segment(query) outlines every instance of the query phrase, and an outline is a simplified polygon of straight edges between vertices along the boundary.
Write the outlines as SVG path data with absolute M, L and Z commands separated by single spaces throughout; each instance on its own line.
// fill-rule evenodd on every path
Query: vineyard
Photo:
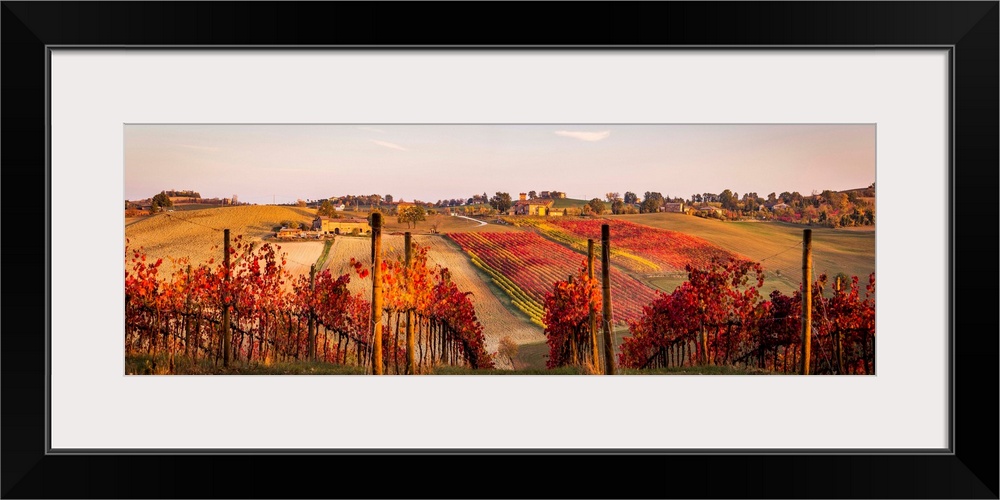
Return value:
M 689 265 L 700 268 L 709 266 L 713 260 L 725 260 L 731 258 L 741 258 L 737 254 L 723 249 L 700 238 L 679 232 L 653 228 L 621 220 L 600 220 L 590 219 L 578 220 L 566 219 L 553 222 L 556 226 L 582 239 L 599 238 L 602 224 L 607 224 L 614 235 L 616 247 L 622 249 L 623 254 L 642 257 L 651 260 L 657 267 L 657 271 L 682 271 Z
M 765 274 L 765 288 L 768 292 L 778 290 L 787 296 L 799 289 L 801 279 L 800 258 L 802 231 L 801 226 L 780 223 L 738 222 L 724 222 L 674 213 L 609 216 L 613 220 L 620 220 L 655 229 L 684 233 L 702 239 L 722 248 L 736 251 L 745 258 L 763 264 Z M 837 229 L 816 227 L 811 229 L 816 236 L 813 247 L 814 261 L 817 273 L 824 273 L 831 277 L 842 273 L 847 276 L 867 276 L 875 270 L 875 230 Z M 686 280 L 686 275 L 682 272 L 667 278 L 651 278 L 647 280 L 651 284 L 669 292 Z
M 540 326 L 544 326 L 545 309 L 543 304 L 554 283 L 564 280 L 569 276 L 576 275 L 585 264 L 585 256 L 533 233 L 525 232 L 509 233 L 461 233 L 447 235 L 468 253 L 473 263 L 483 269 L 505 293 L 510 296 L 514 304 Z M 612 294 L 615 298 L 613 316 L 616 323 L 623 324 L 630 320 L 638 318 L 642 313 L 642 308 L 656 297 L 655 292 L 628 275 L 612 268 L 610 274 Z
M 683 271 L 688 264 L 700 267 L 706 266 L 714 259 L 726 259 L 739 256 L 697 237 L 679 232 L 649 227 L 618 219 L 607 220 L 603 219 L 521 217 L 508 219 L 515 225 L 533 228 L 545 236 L 582 252 L 586 252 L 588 239 L 600 240 L 601 226 L 607 224 L 614 235 L 615 244 L 611 251 L 611 262 L 636 274 Z
M 447 269 L 453 282 L 463 291 L 470 292 L 469 297 L 482 324 L 487 350 L 495 353 L 502 338 L 508 337 L 515 343 L 520 345 L 545 341 L 545 337 L 539 325 L 526 322 L 509 310 L 493 292 L 467 257 L 445 237 L 432 235 L 413 235 L 414 242 L 426 248 L 428 263 Z M 321 270 L 329 270 L 334 276 L 351 272 L 350 258 L 361 255 L 358 259 L 364 266 L 370 266 L 370 238 L 337 238 L 333 243 L 327 263 Z M 400 259 L 404 250 L 404 236 L 391 234 L 382 236 L 383 254 L 390 259 Z M 368 297 L 371 293 L 371 280 L 352 280 L 347 286 L 352 293 Z M 496 364 L 505 368 L 510 367 L 506 360 L 499 359 Z
M 802 292 L 798 291 L 789 296 L 775 290 L 765 300 L 758 292 L 764 281 L 761 264 L 743 260 L 731 260 L 727 262 L 714 261 L 706 268 L 688 268 L 689 280 L 671 294 L 662 294 L 644 309 L 643 317 L 629 325 L 630 335 L 622 346 L 618 361 L 624 368 L 651 369 L 702 365 L 743 366 L 779 373 L 799 373 L 803 352 L 808 352 L 813 374 L 873 374 L 875 367 L 875 274 L 870 275 L 862 293 L 858 277 L 853 277 L 849 283 L 833 282 L 833 296 L 825 297 L 822 289 L 831 285 L 824 274 L 811 285 L 810 350 L 803 350 L 802 321 Z
M 128 373 L 253 373 L 258 367 L 272 367 L 278 373 L 380 373 L 397 374 L 458 373 L 513 368 L 510 346 L 547 343 L 546 366 L 556 373 L 615 373 L 615 366 L 638 373 L 665 373 L 680 369 L 734 368 L 765 373 L 798 373 L 802 367 L 821 374 L 873 374 L 875 369 L 874 272 L 863 285 L 858 277 L 820 275 L 810 286 L 807 305 L 801 289 L 762 295 L 765 273 L 762 264 L 739 257 L 696 237 L 619 220 L 539 219 L 527 222 L 535 231 L 508 227 L 506 232 L 462 232 L 445 235 L 417 235 L 407 249 L 408 234 L 379 234 L 378 238 L 339 237 L 327 242 L 289 242 L 284 248 L 261 240 L 262 214 L 230 209 L 228 215 L 253 219 L 230 241 L 230 232 L 199 222 L 161 216 L 128 226 L 127 233 L 156 221 L 160 241 L 154 254 L 127 238 L 125 252 L 125 352 Z M 605 271 L 598 257 L 589 273 L 587 255 L 571 250 L 603 234 L 607 230 L 610 262 L 684 274 L 684 282 L 671 293 L 657 292 L 610 264 L 605 281 L 593 278 Z M 625 326 L 629 333 L 616 349 L 610 331 Z M 787 246 L 779 256 L 801 247 L 801 243 Z M 146 230 L 140 241 L 157 241 Z M 600 355 L 599 344 L 612 348 Z
M 372 337 L 372 304 L 360 294 L 352 294 L 347 287 L 352 279 L 363 280 L 369 277 L 369 270 L 356 261 L 352 266 L 354 272 L 337 276 L 324 271 L 314 275 L 289 275 L 280 247 L 265 243 L 255 247 L 237 235 L 228 251 L 220 251 L 221 263 L 213 259 L 192 266 L 186 257 L 172 260 L 175 271 L 160 274 L 164 259 L 150 259 L 142 248 L 126 248 L 125 309 L 125 355 L 167 355 L 169 372 L 173 372 L 175 355 L 196 360 L 206 356 L 225 366 L 233 362 L 268 365 L 277 362 L 306 360 L 367 367 L 372 365 L 375 344 Z M 493 368 L 493 359 L 484 346 L 482 329 L 468 296 L 451 281 L 448 270 L 427 264 L 426 249 L 414 245 L 414 259 L 409 267 L 400 259 L 387 259 L 380 264 L 385 300 L 380 312 L 384 373 L 426 373 L 441 365 L 466 366 L 474 369 Z M 412 323 L 414 366 L 407 368 L 406 323 Z M 290 289 L 283 286 L 286 279 L 292 283 Z

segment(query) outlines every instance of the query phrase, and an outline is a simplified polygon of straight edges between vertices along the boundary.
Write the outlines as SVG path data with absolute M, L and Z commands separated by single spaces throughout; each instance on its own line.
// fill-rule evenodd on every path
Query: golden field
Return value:
M 840 272 L 857 277 L 863 285 L 870 274 L 875 271 L 876 253 L 876 235 L 874 227 L 833 229 L 775 222 L 727 222 L 676 213 L 607 216 L 649 226 L 693 235 L 762 263 L 765 271 L 765 286 L 761 294 L 769 294 L 774 288 L 786 294 L 798 289 L 801 278 L 803 229 L 812 229 L 812 240 L 814 279 L 824 272 L 831 277 Z M 657 278 L 646 278 L 647 282 L 669 292 L 685 280 L 686 276 L 668 276 Z
M 274 233 L 273 228 L 283 221 L 310 222 L 315 216 L 315 210 L 295 207 L 265 206 L 235 206 L 200 210 L 162 213 L 129 222 L 124 229 L 129 248 L 137 249 L 141 246 L 152 259 L 164 258 L 165 273 L 173 270 L 169 258 L 187 257 L 194 266 L 213 258 L 217 261 L 223 257 L 223 229 L 230 229 L 231 242 L 241 235 L 244 240 L 259 245 L 265 237 Z M 300 256 L 304 259 L 308 258 L 305 254 Z M 322 242 L 318 248 L 322 250 Z

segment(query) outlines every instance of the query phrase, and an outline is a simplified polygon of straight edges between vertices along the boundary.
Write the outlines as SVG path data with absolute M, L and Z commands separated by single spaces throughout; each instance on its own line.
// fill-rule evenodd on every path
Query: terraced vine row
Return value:
M 709 266 L 713 258 L 724 261 L 730 258 L 745 258 L 737 254 L 726 250 L 698 237 L 679 232 L 655 228 L 617 219 L 579 218 L 564 218 L 517 217 L 509 219 L 513 224 L 524 227 L 531 227 L 549 238 L 581 251 L 586 251 L 588 239 L 600 240 L 602 224 L 609 224 L 614 243 L 611 258 L 613 263 L 635 273 L 683 272 L 688 264 L 697 267 Z
M 537 301 L 522 290 L 513 282 L 501 273 L 494 269 L 481 259 L 472 251 L 468 251 L 472 262 L 490 276 L 495 284 L 510 296 L 512 303 L 520 310 L 529 316 L 530 320 L 537 325 L 544 327 L 542 319 L 544 315 L 544 310 Z
M 458 233 L 448 235 L 472 258 L 474 263 L 479 266 L 492 277 L 495 283 L 508 294 L 515 305 L 535 321 L 540 322 L 544 314 L 544 299 L 555 283 L 577 274 L 586 263 L 586 256 L 548 240 L 534 233 L 525 232 L 485 233 Z M 656 292 L 633 278 L 615 269 L 611 269 L 611 284 L 614 309 L 614 318 L 617 323 L 623 323 L 641 316 L 643 307 L 656 299 Z M 595 271 L 596 276 L 601 274 L 598 255 Z
M 587 239 L 591 238 L 600 243 L 600 223 L 605 221 L 598 221 L 596 236 L 585 236 L 577 234 L 554 223 L 555 219 L 539 217 L 507 217 L 503 219 L 515 226 L 533 228 L 548 238 L 564 244 L 581 252 L 587 252 Z M 611 250 L 611 260 L 613 264 L 637 273 L 649 273 L 661 271 L 661 266 L 650 260 L 617 247 L 617 240 Z

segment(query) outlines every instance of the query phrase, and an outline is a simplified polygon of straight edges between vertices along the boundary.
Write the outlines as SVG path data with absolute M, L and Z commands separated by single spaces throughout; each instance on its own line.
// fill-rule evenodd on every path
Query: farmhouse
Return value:
M 312 230 L 319 231 L 323 234 L 334 234 L 338 235 L 343 234 L 370 234 L 370 227 L 366 219 L 358 218 L 332 218 L 324 216 L 317 216 L 313 221 Z
M 276 232 L 276 237 L 279 239 L 288 239 L 300 237 L 302 230 L 297 228 L 294 229 L 290 228 L 283 228 Z
M 515 215 L 532 215 L 541 216 L 550 215 L 551 209 L 554 202 L 551 200 L 543 200 L 539 199 L 531 200 L 526 200 L 526 194 L 522 193 L 521 192 L 519 200 L 515 202 L 512 208 L 512 213 Z
M 684 203 L 679 203 L 669 202 L 664 204 L 664 212 L 674 212 L 681 213 L 685 212 Z
M 789 208 L 789 204 L 788 206 L 787 204 L 782 202 L 771 206 L 770 208 L 772 211 L 775 210 L 780 210 Z

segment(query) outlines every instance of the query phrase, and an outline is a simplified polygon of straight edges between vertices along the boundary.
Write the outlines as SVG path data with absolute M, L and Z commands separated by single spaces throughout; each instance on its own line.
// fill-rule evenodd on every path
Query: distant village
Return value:
M 209 208 L 223 206 L 235 206 L 241 204 L 235 194 L 227 198 L 202 198 L 199 192 L 188 190 L 167 190 L 149 198 L 138 200 L 125 200 L 126 217 L 133 217 L 163 211 L 169 211 L 174 206 L 183 206 L 191 208 Z M 197 207 L 202 204 L 205 207 Z
M 281 239 L 321 239 L 339 235 L 370 235 L 369 217 L 359 215 L 380 212 L 414 224 L 429 215 L 437 214 L 472 217 L 491 217 L 518 216 L 553 217 L 659 213 L 683 213 L 695 216 L 723 220 L 774 220 L 792 223 L 838 227 L 875 225 L 875 186 L 873 182 L 869 187 L 837 192 L 826 190 L 805 196 L 797 192 L 771 193 L 764 198 L 752 193 L 737 194 L 727 189 L 720 194 L 708 193 L 692 194 L 688 199 L 667 197 L 657 192 L 646 192 L 641 196 L 629 191 L 622 196 L 615 192 L 606 193 L 605 198 L 571 199 L 561 190 L 519 192 L 516 199 L 504 192 L 476 194 L 470 197 L 431 201 L 397 199 L 391 195 L 348 195 L 316 200 L 298 200 L 294 203 L 273 204 L 315 209 L 317 214 L 310 224 L 285 221 L 275 229 L 275 237 Z M 202 198 L 198 192 L 189 190 L 167 190 L 146 199 L 125 202 L 125 217 L 133 217 L 178 210 L 249 205 L 239 202 L 236 194 L 226 198 Z

